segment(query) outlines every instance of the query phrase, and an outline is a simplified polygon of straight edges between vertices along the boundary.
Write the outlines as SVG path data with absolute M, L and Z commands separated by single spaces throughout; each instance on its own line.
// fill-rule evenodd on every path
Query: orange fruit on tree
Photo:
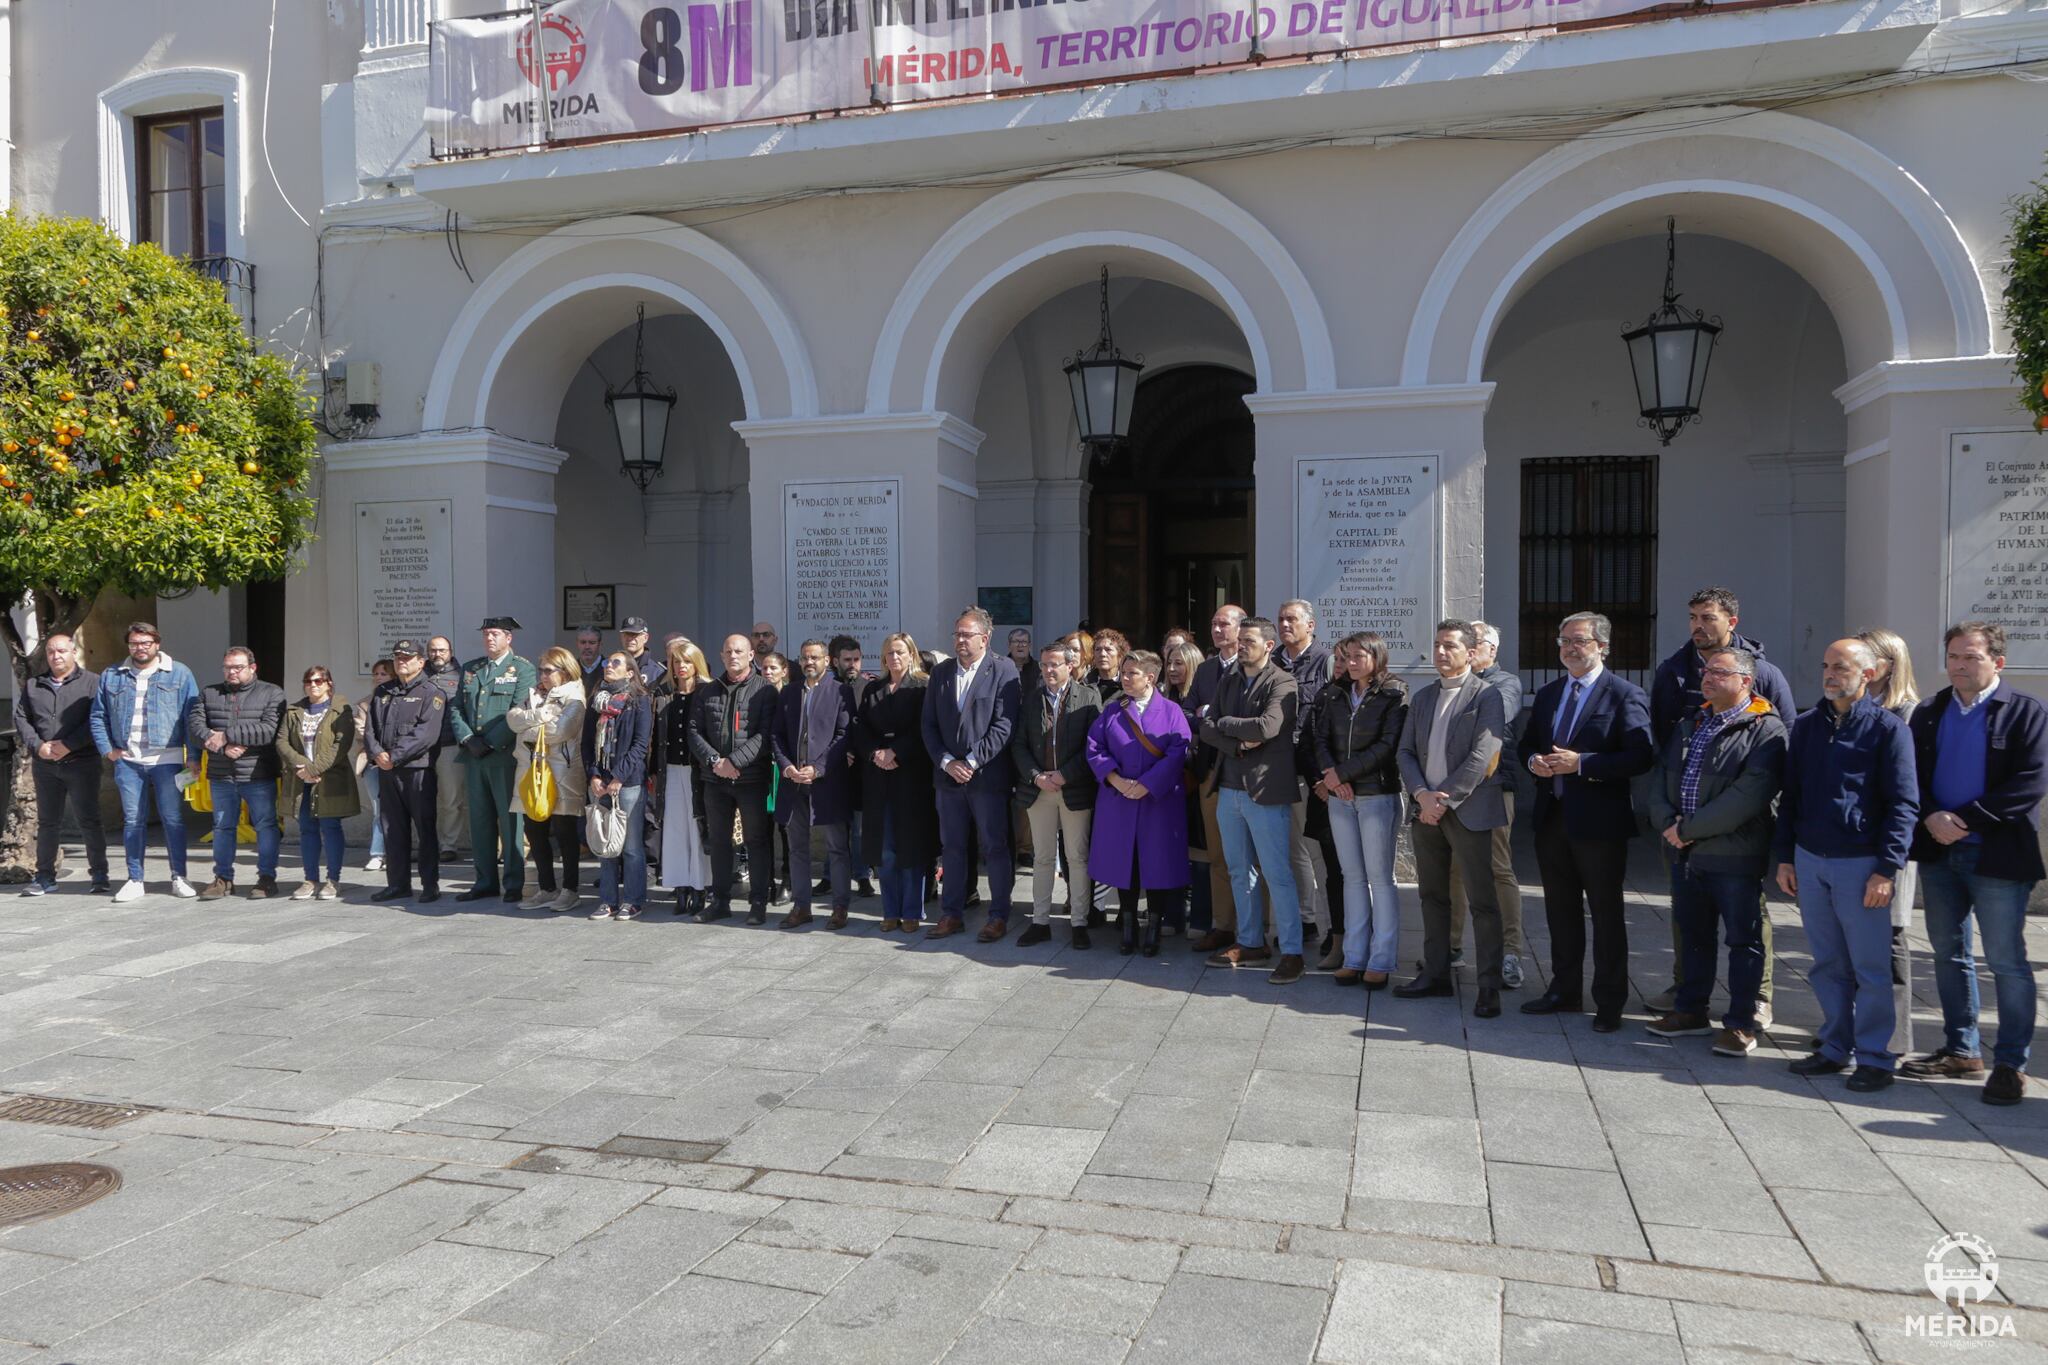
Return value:
M 123 381 L 122 387 L 125 392 L 133 392 L 136 387 L 135 382 L 131 379 Z
M 20 448 L 18 443 L 12 440 L 7 440 L 0 449 L 4 449 L 6 453 L 12 454 L 17 452 Z
M 31 342 L 35 342 L 40 340 L 40 334 L 37 330 L 31 329 L 26 334 L 26 339 Z
M 161 518 L 162 512 L 154 506 L 147 507 L 147 515 L 152 520 Z
M 60 401 L 68 403 L 72 401 L 75 395 L 72 391 L 66 390 L 60 392 Z
M 74 508 L 74 516 L 82 520 L 87 514 L 87 510 L 82 507 Z
M 248 475 L 254 475 L 258 473 L 260 468 L 256 461 L 250 460 L 243 463 L 242 468 L 243 472 Z

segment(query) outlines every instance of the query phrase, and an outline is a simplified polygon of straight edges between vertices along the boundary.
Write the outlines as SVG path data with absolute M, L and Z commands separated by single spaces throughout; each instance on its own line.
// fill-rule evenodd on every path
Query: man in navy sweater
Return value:
M 1906 1074 L 1925 1078 L 1981 1074 L 1977 983 L 1969 920 L 1974 913 L 1995 984 L 1999 1020 L 1992 1071 L 1981 1095 L 1986 1104 L 2017 1104 L 2022 1097 L 2036 1010 L 2036 983 L 2023 938 L 2029 894 L 2045 871 L 2035 828 L 2036 809 L 2048 791 L 2048 707 L 2001 684 L 2006 641 L 2001 625 L 1965 620 L 1945 634 L 1945 665 L 1952 685 L 1917 707 L 1910 724 L 1926 815 L 1915 832 L 1912 856 L 1921 863 L 1927 925 L 1944 1019 L 1944 1046 L 1901 1067 Z
M 1813 959 L 1810 982 L 1823 1012 L 1819 1050 L 1789 1067 L 1796 1074 L 1813 1076 L 1846 1070 L 1852 1053 L 1857 1064 L 1848 1084 L 1855 1091 L 1877 1091 L 1892 1084 L 1896 1057 L 1889 1049 L 1895 1021 L 1891 974 L 1890 908 L 1896 875 L 1908 857 L 1919 800 L 1911 744 L 1906 725 L 1867 694 L 1878 664 L 1868 644 L 1850 637 L 1832 643 L 1823 658 L 1822 704 L 1795 720 L 1791 730 L 1774 847 L 1778 887 L 1799 904 Z

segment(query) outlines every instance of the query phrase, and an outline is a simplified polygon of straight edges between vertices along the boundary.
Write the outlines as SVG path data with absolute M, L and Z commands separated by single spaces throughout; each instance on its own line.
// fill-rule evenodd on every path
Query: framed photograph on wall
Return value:
M 617 595 L 616 585 L 564 586 L 562 627 L 566 631 L 594 628 L 603 631 L 614 630 Z

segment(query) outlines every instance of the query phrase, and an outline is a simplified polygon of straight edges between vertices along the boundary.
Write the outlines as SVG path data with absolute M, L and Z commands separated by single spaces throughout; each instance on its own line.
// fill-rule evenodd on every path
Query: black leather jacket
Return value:
M 1402 791 L 1396 756 L 1409 705 L 1407 690 L 1400 680 L 1391 676 L 1381 685 L 1371 688 L 1355 709 L 1351 704 L 1351 683 L 1345 678 L 1326 685 L 1318 694 L 1309 728 L 1316 756 L 1318 781 L 1325 770 L 1335 769 L 1340 779 L 1350 784 L 1358 796 L 1396 794 Z

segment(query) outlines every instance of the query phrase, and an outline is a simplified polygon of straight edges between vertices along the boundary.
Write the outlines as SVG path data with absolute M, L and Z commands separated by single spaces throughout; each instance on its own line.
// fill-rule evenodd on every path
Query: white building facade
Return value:
M 1731 6 L 1016 93 L 440 158 L 427 133 L 430 1 L 99 0 L 82 43 L 83 5 L 12 5 L 10 202 L 23 211 L 98 216 L 125 233 L 253 266 L 252 326 L 322 377 L 327 427 L 319 538 L 287 584 L 158 605 L 173 651 L 205 662 L 230 635 L 276 623 L 284 677 L 323 662 L 358 696 L 391 627 L 432 622 L 469 650 L 485 614 L 520 617 L 528 654 L 590 612 L 712 641 L 755 620 L 831 623 L 836 581 L 872 656 L 888 628 L 943 646 L 958 608 L 979 598 L 1044 640 L 1086 620 L 1149 641 L 1231 599 L 1268 612 L 1361 566 L 1332 622 L 1480 615 L 1502 627 L 1504 661 L 1545 677 L 1557 618 L 1590 606 L 1617 620 L 1617 665 L 1641 677 L 1684 639 L 1691 590 L 1722 583 L 1744 598 L 1743 623 L 1811 700 L 1827 641 L 1872 624 L 1899 629 L 1937 680 L 1941 625 L 1989 601 L 2023 629 L 2041 551 L 1982 555 L 1995 514 L 1968 482 L 2048 458 L 2021 410 L 2000 310 L 2007 200 L 2042 173 L 2048 123 L 2048 4 L 1841 0 Z M 1621 331 L 1659 303 L 1673 218 L 1680 293 L 1724 323 L 1698 422 L 1665 447 L 1641 424 Z M 1129 443 L 1102 454 L 1081 447 L 1062 363 L 1096 339 L 1103 268 L 1116 344 L 1144 360 Z M 646 372 L 679 394 L 662 477 L 643 491 L 624 477 L 603 394 L 633 371 L 635 309 L 644 307 Z M 1414 520 L 1393 551 L 1347 559 L 1329 519 L 1379 505 Z M 844 491 L 860 535 L 849 548 L 814 513 Z M 2048 680 L 2048 629 L 2015 652 L 2016 677 Z M 385 556 L 411 529 L 425 548 L 397 592 Z M 1357 497 L 1381 473 L 1399 474 L 1391 501 Z

